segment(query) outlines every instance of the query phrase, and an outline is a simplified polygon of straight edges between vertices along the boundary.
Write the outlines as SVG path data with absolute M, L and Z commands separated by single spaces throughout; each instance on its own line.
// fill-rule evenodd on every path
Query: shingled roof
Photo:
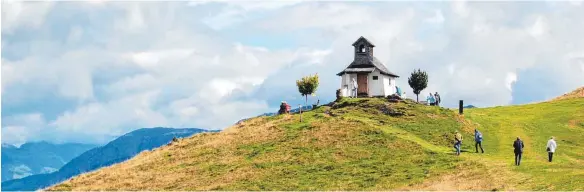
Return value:
M 399 77 L 399 76 L 393 73 L 386 68 L 384 64 L 381 63 L 378 59 L 373 56 L 366 56 L 368 57 L 363 57 L 357 58 L 344 70 L 337 74 L 339 76 L 343 75 L 345 73 L 366 72 L 372 72 L 374 68 L 378 69 L 382 75 L 383 74 L 388 75 L 394 77 Z
M 352 45 L 353 46 L 355 46 L 358 42 L 362 41 L 362 40 L 368 44 L 372 47 L 374 47 L 376 46 L 369 41 L 369 40 L 362 36 L 356 40 Z

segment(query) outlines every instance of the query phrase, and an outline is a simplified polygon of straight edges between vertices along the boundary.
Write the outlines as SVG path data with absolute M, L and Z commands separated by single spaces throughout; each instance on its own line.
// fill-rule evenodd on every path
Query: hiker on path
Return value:
M 483 150 L 482 143 L 483 137 L 481 132 L 479 132 L 476 128 L 475 131 L 475 145 L 476 153 L 478 153 L 478 148 L 480 145 L 481 152 L 484 153 L 484 148 Z
M 548 154 L 549 162 L 552 162 L 553 155 L 557 147 L 556 140 L 555 142 L 553 135 L 550 139 L 549 141 L 548 139 L 547 146 L 547 150 Z
M 522 155 L 524 146 L 523 142 L 520 138 L 519 135 L 516 140 L 515 140 L 513 144 L 515 156 L 515 165 L 518 166 L 520 165 Z
M 435 103 L 436 107 L 437 105 L 438 107 L 441 102 L 441 100 L 440 96 L 436 91 L 434 96 L 436 101 Z
M 457 131 L 455 133 L 455 143 L 454 147 L 456 150 L 456 155 L 459 156 L 461 152 L 461 147 L 462 141 L 463 139 L 461 134 Z
M 353 86 L 352 90 L 352 94 L 353 98 L 356 98 L 357 97 L 357 93 L 358 85 L 355 79 L 356 78 L 352 78 L 352 82 L 351 82 Z

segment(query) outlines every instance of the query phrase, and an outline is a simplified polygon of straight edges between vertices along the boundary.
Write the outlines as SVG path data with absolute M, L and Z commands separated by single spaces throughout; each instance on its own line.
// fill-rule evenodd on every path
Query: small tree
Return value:
M 416 95 L 417 101 L 419 102 L 419 93 L 427 87 L 428 80 L 428 76 L 426 72 L 419 69 L 417 71 L 415 70 L 410 74 L 412 75 L 408 78 L 408 82 L 413 91 Z
M 315 93 L 317 88 L 318 88 L 319 83 L 319 79 L 317 74 L 309 76 L 307 76 L 303 77 L 301 80 L 297 80 L 296 83 L 298 87 L 298 89 L 302 96 L 305 96 L 305 106 L 307 103 L 307 96 Z

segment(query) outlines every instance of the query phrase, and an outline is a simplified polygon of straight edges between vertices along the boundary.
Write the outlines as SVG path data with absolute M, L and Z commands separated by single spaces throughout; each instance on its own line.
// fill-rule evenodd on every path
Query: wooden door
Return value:
M 358 95 L 368 95 L 368 74 L 357 74 L 358 93 Z

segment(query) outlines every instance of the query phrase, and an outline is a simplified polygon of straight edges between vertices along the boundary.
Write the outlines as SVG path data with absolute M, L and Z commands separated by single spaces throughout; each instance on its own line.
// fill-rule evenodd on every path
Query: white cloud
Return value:
M 50 1 L 45 1 L 29 2 L 13 0 L 6 0 L 1 2 L 2 6 L 2 29 L 3 33 L 11 33 L 15 30 L 22 27 L 29 27 L 36 28 L 40 26 L 44 21 L 47 14 L 49 13 L 53 6 L 54 2 Z
M 450 64 L 449 63 L 448 68 L 449 75 L 453 75 L 455 72 L 455 65 L 454 64 Z
M 584 1 L 580 0 L 569 0 L 568 2 L 572 5 L 577 6 L 581 6 L 582 5 Z
M 468 7 L 466 5 L 466 1 L 453 1 L 451 7 L 452 5 L 452 11 L 459 16 L 465 18 L 463 17 L 467 17 L 469 13 Z
M 487 85 L 491 84 L 492 80 L 491 78 L 487 78 L 486 80 L 485 78 L 485 85 Z
M 75 42 L 79 41 L 83 34 L 83 28 L 77 26 L 72 28 L 71 28 L 67 42 Z
M 436 10 L 435 12 L 435 16 L 434 16 L 430 18 L 426 19 L 427 22 L 437 24 L 442 24 L 445 20 L 445 19 L 441 10 Z
M 249 16 L 255 12 L 261 12 L 270 11 L 297 4 L 304 1 L 289 0 L 285 1 L 230 1 L 226 0 L 212 1 L 203 0 L 201 1 L 197 0 L 195 1 L 190 1 L 187 5 L 194 6 L 198 6 L 205 5 L 211 3 L 219 3 L 225 5 L 219 13 L 209 15 L 201 20 L 206 24 L 216 30 L 218 30 L 232 26 L 240 23 L 246 20 Z
M 153 110 L 152 105 L 157 98 L 160 92 L 146 92 L 125 96 L 121 98 L 104 103 L 91 103 L 83 105 L 72 111 L 67 111 L 60 116 L 55 120 L 49 123 L 50 127 L 54 128 L 57 133 L 68 133 L 54 139 L 59 140 L 77 140 L 76 135 L 84 137 L 92 134 L 93 138 L 83 138 L 87 141 L 102 143 L 109 140 L 112 136 L 121 135 L 131 130 L 143 127 L 152 127 L 152 125 L 162 125 L 167 124 L 166 119 L 162 114 Z
M 200 91 L 200 97 L 208 101 L 215 103 L 219 101 L 224 97 L 228 95 L 232 91 L 237 88 L 237 84 L 229 80 L 223 79 L 214 79 L 209 82 L 209 84 Z
M 514 73 L 510 72 L 508 73 L 507 74 L 507 75 L 505 79 L 505 87 L 510 91 L 512 91 L 512 87 L 513 83 L 515 83 L 517 80 L 517 75 Z
M 129 58 L 135 63 L 141 67 L 146 69 L 151 68 L 164 63 L 159 63 L 162 61 L 174 60 L 178 60 L 186 58 L 196 52 L 192 49 L 171 49 L 169 50 L 152 51 L 144 52 L 130 53 L 126 56 Z
M 2 130 L 2 143 L 9 143 L 14 145 L 19 146 L 23 144 L 28 141 L 32 141 L 39 140 L 42 135 L 38 135 L 43 131 L 43 129 L 46 123 L 41 113 L 33 113 L 29 114 L 26 114 L 10 116 L 2 119 L 3 123 Z
M 12 178 L 14 179 L 18 179 L 26 177 L 32 175 L 32 171 L 28 166 L 21 164 L 21 165 L 10 168 L 10 171 L 14 173 L 13 174 Z
M 316 2 L 309 3 L 298 5 L 279 13 L 277 17 L 258 23 L 263 28 L 281 31 L 292 30 L 296 30 L 304 28 L 326 28 L 326 30 L 337 31 L 341 30 L 348 26 L 367 22 L 376 19 L 371 10 L 366 7 L 362 7 L 340 3 L 331 3 L 323 4 Z
M 539 16 L 534 23 L 528 30 L 528 33 L 535 38 L 539 40 L 540 39 L 546 34 L 548 30 L 549 30 L 544 17 L 543 16 Z
M 35 127 L 22 120 L 2 124 L 3 140 L 10 136 L 11 143 L 46 138 L 65 141 L 86 141 L 103 142 L 115 136 L 140 127 L 168 126 L 181 127 L 224 128 L 240 119 L 272 111 L 279 101 L 284 100 L 297 104 L 305 102 L 297 93 L 294 81 L 304 75 L 318 73 L 322 84 L 313 100 L 333 98 L 340 78 L 334 75 L 348 65 L 353 59 L 352 43 L 360 36 L 365 36 L 376 45 L 374 54 L 389 70 L 402 76 L 397 83 L 411 96 L 407 83 L 407 77 L 413 69 L 420 68 L 429 72 L 430 81 L 427 89 L 421 93 L 439 92 L 447 105 L 461 99 L 478 106 L 504 105 L 509 103 L 521 82 L 527 80 L 521 72 L 537 67 L 550 74 L 542 77 L 559 85 L 545 91 L 564 92 L 584 82 L 582 53 L 584 41 L 580 36 L 584 33 L 584 14 L 575 6 L 557 6 L 558 11 L 540 12 L 533 7 L 549 5 L 544 3 L 528 3 L 519 5 L 512 2 L 494 3 L 456 1 L 448 4 L 426 4 L 351 2 L 244 2 L 225 1 L 208 3 L 198 1 L 193 3 L 175 2 L 113 2 L 97 6 L 60 2 L 55 5 L 84 6 L 82 10 L 66 9 L 88 14 L 87 24 L 58 17 L 46 21 L 36 13 L 30 18 L 22 18 L 23 11 L 3 9 L 2 16 L 8 15 L 9 24 L 1 24 L 11 29 L 36 30 L 40 34 L 29 40 L 3 39 L 2 49 L 23 49 L 23 59 L 2 55 L 2 94 L 9 96 L 6 104 L 18 107 L 15 103 L 27 103 L 36 98 L 55 97 L 74 100 L 74 106 L 36 120 Z M 291 47 L 274 49 L 272 40 L 249 46 L 247 38 L 262 39 L 269 34 L 294 43 Z M 55 30 L 60 39 L 46 35 L 49 26 L 71 26 L 70 28 Z M 526 7 L 524 11 L 516 11 L 516 7 Z M 22 114 L 40 114 L 34 110 Z M 16 117 L 21 113 L 6 115 Z

